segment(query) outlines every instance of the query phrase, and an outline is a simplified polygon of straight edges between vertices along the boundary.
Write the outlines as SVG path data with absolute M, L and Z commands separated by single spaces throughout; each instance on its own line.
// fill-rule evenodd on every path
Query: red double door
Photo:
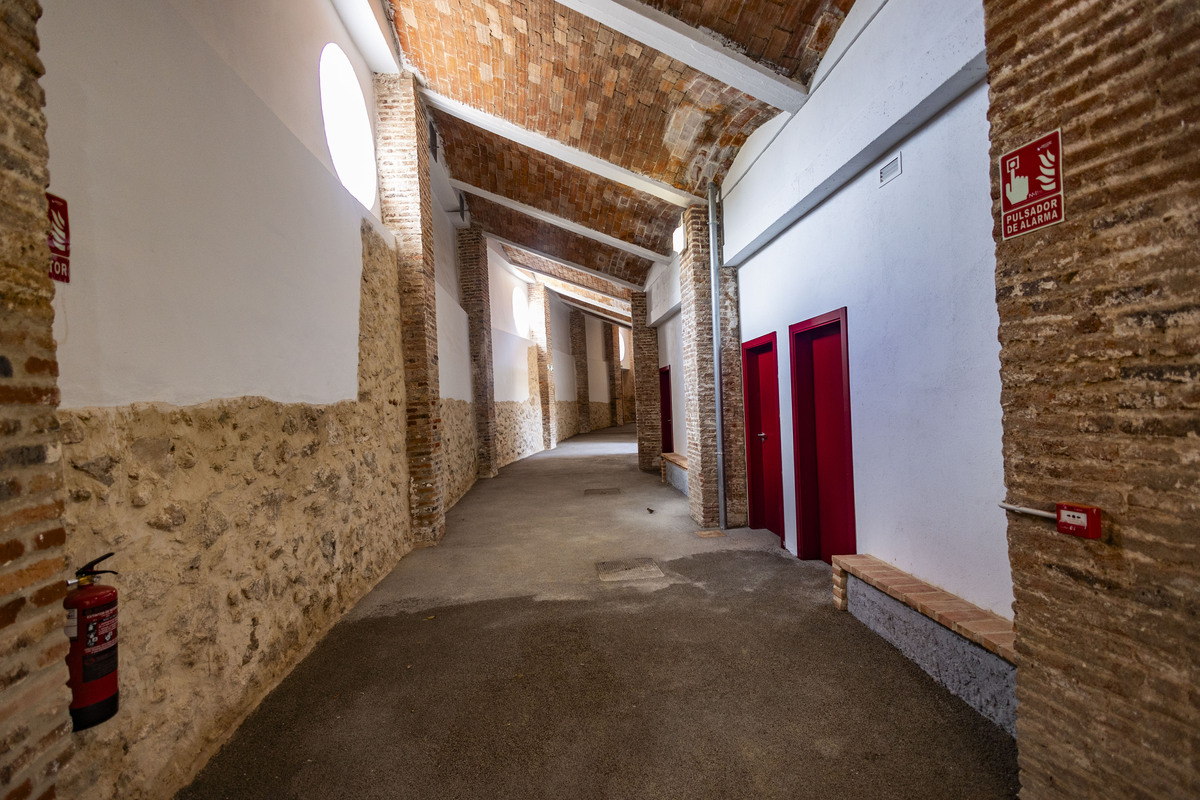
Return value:
M 789 327 L 794 460 L 797 507 L 798 557 L 830 561 L 833 555 L 856 553 L 846 315 L 844 308 Z M 743 355 L 750 527 L 768 529 L 783 538 L 782 448 L 779 436 L 780 416 L 776 338 L 774 333 L 743 344 Z

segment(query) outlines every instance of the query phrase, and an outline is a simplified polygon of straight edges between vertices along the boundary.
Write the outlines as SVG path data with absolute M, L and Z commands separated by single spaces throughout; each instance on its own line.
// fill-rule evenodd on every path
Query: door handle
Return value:
M 757 434 L 758 438 L 764 440 L 768 437 L 765 433 L 761 432 Z

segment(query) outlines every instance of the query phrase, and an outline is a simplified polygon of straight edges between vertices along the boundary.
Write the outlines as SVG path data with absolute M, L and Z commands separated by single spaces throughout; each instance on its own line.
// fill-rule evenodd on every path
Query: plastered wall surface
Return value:
M 394 253 L 370 223 L 363 223 L 362 343 L 358 400 L 328 405 L 286 404 L 252 396 L 188 406 L 154 404 L 61 410 L 68 560 L 76 565 L 111 550 L 117 554 L 106 564 L 121 574 L 110 579 L 121 592 L 121 709 L 118 724 L 102 725 L 74 737 L 78 751 L 59 780 L 62 797 L 163 798 L 184 785 L 247 714 L 317 639 L 413 546 L 407 528 L 407 471 L 402 444 L 382 434 L 403 429 L 404 402 Z
M 605 359 L 603 338 L 605 324 L 598 319 L 589 315 L 585 315 L 585 326 L 587 339 L 589 400 L 594 404 L 601 403 L 607 404 L 611 396 L 608 381 L 608 363 Z M 606 410 L 599 419 L 610 419 L 611 413 Z M 600 427 L 596 422 L 597 418 L 593 417 L 593 428 Z
M 456 257 L 457 245 L 455 229 L 446 214 L 435 206 L 433 213 L 435 271 L 437 298 L 439 390 L 441 397 L 467 401 L 472 401 L 471 364 L 467 315 L 461 307 Z M 440 165 L 433 164 L 430 169 L 441 169 Z
M 72 240 L 72 282 L 60 289 L 55 304 L 63 404 L 68 407 L 156 401 L 184 404 L 255 394 L 283 402 L 325 403 L 355 397 L 361 205 L 346 192 L 332 171 L 324 146 L 316 71 L 322 45 L 332 38 L 355 59 L 352 45 L 332 9 L 312 1 L 270 17 L 254 15 L 243 3 L 130 3 L 80 4 L 51 0 L 39 25 L 49 125 L 51 191 L 69 201 Z
M 796 519 L 787 326 L 846 306 L 858 548 L 999 614 L 1012 616 L 1004 514 L 996 506 L 1004 492 L 1000 439 L 1000 390 L 987 151 L 987 90 L 982 84 L 900 145 L 904 174 L 880 188 L 875 170 L 866 171 L 750 260 L 740 271 L 743 341 L 775 331 L 779 340 L 781 429 L 787 546 L 795 552 Z
M 549 297 L 551 312 L 551 338 L 553 349 L 553 358 L 556 398 L 558 402 L 567 401 L 574 403 L 577 399 L 575 359 L 571 352 L 571 343 L 569 317 L 570 308 L 552 293 Z M 560 418 L 560 439 L 565 438 L 561 432 L 562 423 Z M 578 415 L 576 410 L 575 414 L 576 420 Z

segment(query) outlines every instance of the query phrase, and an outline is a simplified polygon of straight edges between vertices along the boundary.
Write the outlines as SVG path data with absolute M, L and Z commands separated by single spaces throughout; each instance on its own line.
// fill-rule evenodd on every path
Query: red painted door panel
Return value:
M 670 373 L 670 366 L 660 367 L 660 407 L 662 452 L 667 453 L 674 452 L 673 437 L 673 423 L 672 400 Z
M 743 344 L 743 381 L 745 396 L 748 498 L 749 524 L 751 528 L 766 528 L 782 538 L 784 534 L 782 492 L 782 453 L 779 434 L 778 369 L 775 334 L 768 335 Z
M 831 560 L 833 555 L 856 553 L 856 547 L 846 325 L 845 308 L 790 327 L 793 380 L 793 409 L 797 504 L 798 552 L 800 558 Z

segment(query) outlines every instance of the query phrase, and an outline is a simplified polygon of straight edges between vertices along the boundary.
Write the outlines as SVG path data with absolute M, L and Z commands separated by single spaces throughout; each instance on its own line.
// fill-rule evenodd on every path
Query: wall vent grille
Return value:
M 879 171 L 879 186 L 883 186 L 901 174 L 902 170 L 901 154 L 897 153 L 894 157 L 884 164 Z

